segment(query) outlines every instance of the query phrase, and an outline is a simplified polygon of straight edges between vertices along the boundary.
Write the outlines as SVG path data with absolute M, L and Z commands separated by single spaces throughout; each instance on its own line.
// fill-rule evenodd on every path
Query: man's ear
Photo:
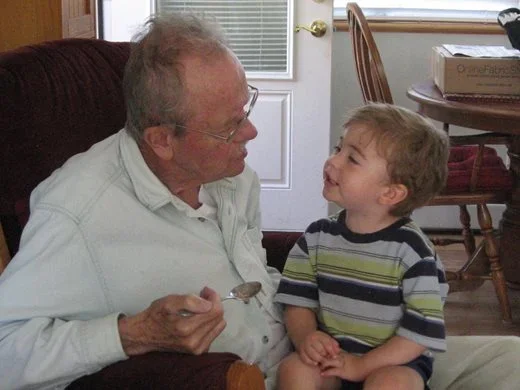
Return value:
M 143 135 L 143 139 L 151 151 L 157 155 L 160 159 L 165 160 L 169 160 L 173 157 L 174 151 L 174 137 L 170 129 L 166 127 L 162 126 L 153 126 L 145 129 Z
M 406 186 L 402 184 L 391 184 L 386 187 L 382 194 L 380 196 L 379 200 L 381 204 L 388 205 L 392 206 L 397 204 L 404 200 L 408 195 L 408 190 Z

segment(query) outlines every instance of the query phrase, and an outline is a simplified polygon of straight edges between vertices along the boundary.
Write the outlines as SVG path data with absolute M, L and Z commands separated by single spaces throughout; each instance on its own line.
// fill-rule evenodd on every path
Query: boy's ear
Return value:
M 174 138 L 169 129 L 163 126 L 154 126 L 145 129 L 143 135 L 143 140 L 148 146 L 160 159 L 165 160 L 170 160 L 173 156 L 174 150 L 173 146 L 174 142 Z
M 387 186 L 381 195 L 379 200 L 381 204 L 386 205 L 392 206 L 397 204 L 404 200 L 408 195 L 408 190 L 406 186 L 402 184 L 392 184 Z

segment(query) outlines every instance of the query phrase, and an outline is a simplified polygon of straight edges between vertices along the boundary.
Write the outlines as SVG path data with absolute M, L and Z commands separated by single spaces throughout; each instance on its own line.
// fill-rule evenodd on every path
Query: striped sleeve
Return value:
M 316 278 L 316 260 L 315 249 L 309 250 L 308 238 L 313 239 L 313 234 L 306 233 L 298 239 L 295 245 L 291 250 L 286 261 L 279 286 L 276 294 L 274 298 L 275 302 L 291 305 L 310 308 L 318 308 L 319 304 L 318 297 L 318 288 Z
M 400 335 L 436 351 L 446 351 L 444 314 L 443 313 L 443 305 L 446 292 L 445 280 L 443 270 L 438 268 L 436 256 L 431 256 L 418 261 L 410 268 L 405 273 L 402 282 L 402 289 L 404 305 L 404 313 L 397 334 Z

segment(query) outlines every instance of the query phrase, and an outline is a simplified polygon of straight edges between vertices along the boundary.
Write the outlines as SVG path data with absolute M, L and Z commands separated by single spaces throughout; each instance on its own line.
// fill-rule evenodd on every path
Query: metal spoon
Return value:
M 249 303 L 249 299 L 253 297 L 261 290 L 262 286 L 260 282 L 256 281 L 248 282 L 236 286 L 231 290 L 227 296 L 221 298 L 221 301 L 232 299 L 240 300 L 247 304 Z M 179 316 L 186 317 L 193 315 L 194 313 L 189 311 L 185 309 L 180 309 L 177 313 Z

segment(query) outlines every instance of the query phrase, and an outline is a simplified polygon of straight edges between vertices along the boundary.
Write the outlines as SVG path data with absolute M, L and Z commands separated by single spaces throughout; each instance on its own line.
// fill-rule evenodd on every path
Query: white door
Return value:
M 322 187 L 322 166 L 330 151 L 330 132 L 331 64 L 333 0 L 271 0 L 272 8 L 266 7 L 263 12 L 274 12 L 275 7 L 287 7 L 284 18 L 269 18 L 269 23 L 277 19 L 273 34 L 283 35 L 286 65 L 273 70 L 247 71 L 249 83 L 259 88 L 260 94 L 251 117 L 258 129 L 258 137 L 248 145 L 248 164 L 257 171 L 262 184 L 261 207 L 264 230 L 302 231 L 312 221 L 328 215 L 328 205 L 321 195 Z M 104 38 L 110 40 L 129 40 L 134 30 L 154 8 L 150 0 L 134 0 L 130 9 L 126 0 L 104 0 Z M 297 34 L 294 30 L 297 24 L 308 27 L 316 20 L 323 20 L 328 28 L 325 35 L 318 38 L 302 28 Z M 191 7 L 200 6 L 208 13 L 212 2 L 197 1 L 169 2 L 173 4 L 191 3 Z M 254 3 L 270 3 L 248 0 L 233 1 L 234 7 L 229 12 L 236 13 L 239 7 L 248 7 Z M 224 4 L 217 10 L 230 20 L 225 9 L 228 5 Z M 247 45 L 241 46 L 247 56 Z M 277 34 L 281 26 L 284 34 Z M 264 43 L 262 47 L 268 48 L 269 44 Z M 263 60 L 270 61 L 268 54 Z M 244 64 L 244 59 L 237 53 Z
M 331 84 L 332 12 L 332 0 L 317 2 L 310 0 L 295 0 L 293 4 L 293 14 L 289 16 L 289 40 L 288 53 L 289 71 L 286 78 L 257 78 L 253 75 L 249 76 L 249 81 L 261 90 L 256 109 L 252 112 L 252 120 L 258 128 L 258 137 L 250 143 L 248 162 L 258 173 L 262 184 L 261 203 L 264 230 L 285 230 L 302 231 L 312 221 L 328 215 L 328 205 L 322 196 L 322 166 L 330 151 L 330 106 Z M 293 32 L 296 25 L 310 26 L 314 20 L 323 20 L 327 26 L 327 32 L 319 39 L 303 29 L 297 33 Z

